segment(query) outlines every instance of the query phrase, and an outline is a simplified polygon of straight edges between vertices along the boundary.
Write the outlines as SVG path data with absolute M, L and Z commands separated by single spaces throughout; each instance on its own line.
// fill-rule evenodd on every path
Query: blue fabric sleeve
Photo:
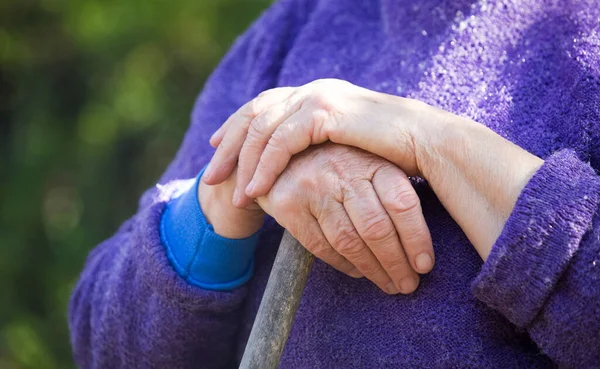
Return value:
M 160 232 L 162 242 L 166 249 L 168 259 L 178 274 L 190 284 L 209 290 L 228 291 L 240 286 L 247 282 L 253 273 L 253 258 L 258 239 L 258 232 L 251 236 L 243 239 L 230 239 L 217 235 L 214 231 L 212 225 L 208 224 L 200 206 L 197 195 L 199 180 L 204 172 L 204 168 L 195 180 L 190 180 L 188 185 L 184 187 L 184 191 L 169 201 L 161 219 Z

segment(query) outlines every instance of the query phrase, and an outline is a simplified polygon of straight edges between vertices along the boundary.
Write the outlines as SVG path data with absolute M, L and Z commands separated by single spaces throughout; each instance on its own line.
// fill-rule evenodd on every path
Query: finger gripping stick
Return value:
M 291 329 L 294 317 L 298 308 L 308 276 L 313 259 L 313 257 L 291 234 L 286 231 L 283 237 L 260 305 L 239 368 L 244 369 L 274 369 L 278 367 L 281 355 Z

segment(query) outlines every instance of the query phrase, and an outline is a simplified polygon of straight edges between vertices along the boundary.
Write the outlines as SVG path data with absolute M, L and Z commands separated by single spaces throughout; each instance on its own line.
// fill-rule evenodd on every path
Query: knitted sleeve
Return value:
M 306 15 L 304 2 L 293 0 L 282 0 L 275 4 L 237 41 L 207 82 L 195 106 L 191 125 L 176 157 L 160 180 L 161 184 L 147 191 L 141 198 L 138 213 L 123 225 L 113 237 L 100 244 L 90 254 L 70 300 L 68 316 L 75 362 L 82 368 L 217 368 L 234 367 L 234 353 L 238 328 L 241 322 L 241 312 L 247 291 L 244 286 L 227 291 L 213 291 L 194 286 L 178 275 L 170 263 L 161 240 L 159 227 L 166 205 L 176 193 L 182 193 L 185 179 L 194 178 L 211 157 L 212 151 L 208 144 L 208 138 L 224 120 L 244 103 L 263 90 L 276 86 L 280 67 Z
M 563 150 L 552 155 L 532 178 L 521 194 L 514 209 L 473 286 L 473 292 L 479 299 L 500 312 L 521 329 L 526 329 L 542 351 L 562 367 L 596 367 L 600 361 L 600 216 L 598 208 L 600 203 L 600 178 L 592 167 L 581 161 L 571 150 Z

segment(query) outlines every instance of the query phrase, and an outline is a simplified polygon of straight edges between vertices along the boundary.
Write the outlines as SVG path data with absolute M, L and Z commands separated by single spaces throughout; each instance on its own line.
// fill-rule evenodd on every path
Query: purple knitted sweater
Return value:
M 169 264 L 159 236 L 159 222 L 167 201 L 186 178 L 193 178 L 213 155 L 207 139 L 232 112 L 263 90 L 278 86 L 300 85 L 319 78 L 340 78 L 373 90 L 410 97 L 473 119 L 547 161 L 527 185 L 485 264 L 426 183 L 416 185 L 433 241 L 437 263 L 413 295 L 388 296 L 367 280 L 347 277 L 318 260 L 314 265 L 281 362 L 281 368 L 359 368 L 402 367 L 463 368 L 600 367 L 600 342 L 600 162 L 600 6 L 591 1 L 346 0 L 282 0 L 274 5 L 238 40 L 207 83 L 194 108 L 192 122 L 179 151 L 158 185 L 141 196 L 138 213 L 125 223 L 114 236 L 96 247 L 90 254 L 68 309 L 75 361 L 84 368 L 235 368 L 243 351 L 283 230 L 272 220 L 266 221 L 255 256 L 255 274 L 247 284 L 230 292 L 208 291 L 185 283 Z

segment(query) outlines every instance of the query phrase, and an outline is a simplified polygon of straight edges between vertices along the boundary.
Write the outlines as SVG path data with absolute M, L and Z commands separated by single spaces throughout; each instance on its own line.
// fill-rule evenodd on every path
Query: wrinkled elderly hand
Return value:
M 355 148 L 327 143 L 309 149 L 294 157 L 267 195 L 257 199 L 258 204 L 284 227 L 312 253 L 338 270 L 354 277 L 365 276 L 384 291 L 391 294 L 412 292 L 417 288 L 419 280 L 418 273 L 428 273 L 433 266 L 433 252 L 430 234 L 422 213 L 419 199 L 405 173 L 385 159 Z

